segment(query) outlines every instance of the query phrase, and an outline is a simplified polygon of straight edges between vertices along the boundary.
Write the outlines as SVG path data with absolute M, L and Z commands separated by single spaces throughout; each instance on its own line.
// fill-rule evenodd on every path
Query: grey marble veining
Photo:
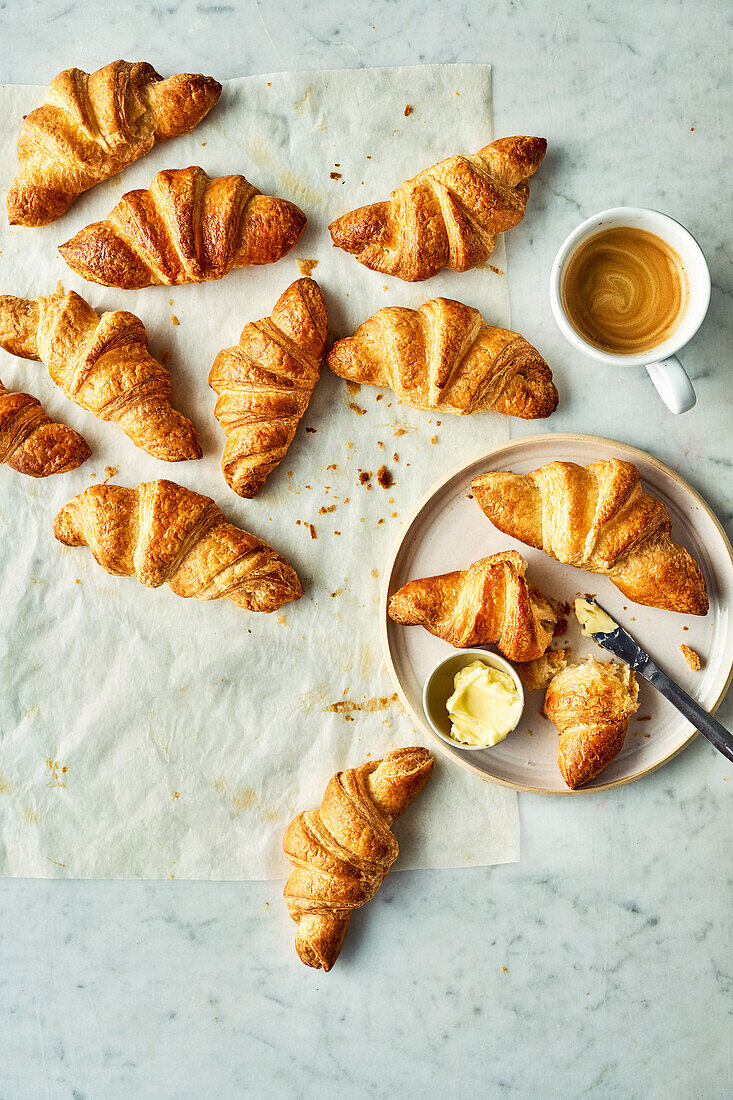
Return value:
M 301 968 L 290 948 L 293 933 L 276 884 L 0 882 L 0 1098 L 450 1096 L 720 1098 L 731 1096 L 730 768 L 700 739 L 667 767 L 631 787 L 578 801 L 521 797 L 522 862 L 490 870 L 394 873 L 372 904 L 356 916 L 337 967 L 327 976 Z M 147 58 L 165 72 L 194 68 L 223 77 L 293 68 L 469 61 L 492 62 L 496 132 L 542 132 L 551 143 L 523 225 L 507 238 L 514 325 L 540 347 L 556 373 L 563 403 L 547 427 L 609 435 L 646 448 L 678 469 L 704 493 L 730 528 L 733 506 L 730 360 L 732 275 L 729 203 L 732 58 L 730 16 L 717 0 L 603 4 L 494 3 L 376 2 L 356 8 L 328 0 L 100 5 L 89 0 L 11 0 L 0 8 L 0 78 L 9 81 L 43 83 L 68 63 L 92 69 L 114 57 Z M 714 289 L 708 321 L 683 357 L 698 390 L 699 406 L 680 420 L 666 413 L 642 371 L 608 373 L 570 350 L 553 326 L 545 287 L 558 242 L 582 216 L 624 202 L 657 206 L 689 225 L 709 259 Z M 719 716 L 733 722 L 730 698 Z

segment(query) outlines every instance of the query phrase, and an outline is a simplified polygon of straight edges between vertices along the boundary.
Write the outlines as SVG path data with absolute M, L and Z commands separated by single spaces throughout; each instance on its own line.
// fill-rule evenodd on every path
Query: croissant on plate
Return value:
M 401 403 L 422 409 L 461 414 L 491 410 L 528 419 L 547 417 L 556 408 L 558 396 L 549 367 L 539 354 L 520 334 L 486 324 L 478 310 L 451 299 L 435 298 L 415 310 L 403 307 L 388 307 L 376 313 L 358 328 L 352 337 L 336 341 L 325 360 L 332 372 L 353 382 L 391 387 Z
M 154 480 L 130 489 L 110 484 L 91 486 L 67 503 L 55 517 L 54 537 L 68 546 L 89 546 L 96 561 L 109 573 L 119 576 L 136 575 L 141 584 L 155 588 L 165 583 L 180 597 L 207 600 L 226 598 L 247 611 L 270 612 L 302 596 L 303 590 L 291 564 L 262 540 L 227 522 L 214 500 L 167 480 Z
M 536 690 L 546 690 L 553 678 L 567 666 L 567 652 L 563 649 L 558 650 L 548 650 L 541 656 L 529 662 L 518 664 L 516 669 L 525 690 L 529 691 Z
M 552 679 L 547 690 L 544 706 L 545 713 L 563 734 L 558 746 L 558 764 L 564 780 L 571 790 L 581 786 L 597 776 L 621 752 L 631 715 L 638 710 L 638 685 L 633 671 L 614 662 L 600 663 L 593 657 L 588 657 L 584 664 L 567 667 Z
M 10 224 L 41 226 L 58 219 L 84 191 L 119 172 L 148 152 L 155 144 L 190 132 L 218 101 L 222 86 L 210 77 L 199 74 L 178 74 L 164 80 L 149 64 L 117 60 L 90 74 L 74 67 L 59 74 L 50 85 L 44 103 L 24 118 L 18 145 L 19 172 L 8 191 L 6 202 Z
M 304 278 L 293 283 L 279 298 L 270 317 L 245 325 L 238 345 L 219 352 L 209 373 L 209 383 L 218 395 L 214 414 L 228 436 L 221 464 L 224 476 L 231 488 L 242 497 L 254 497 L 262 488 L 268 475 L 285 457 L 298 425 L 307 408 L 320 371 L 328 329 L 326 302 L 322 291 L 314 279 Z
M 545 596 L 525 579 L 526 563 L 518 552 L 511 550 L 480 559 L 466 569 L 436 576 L 410 581 L 390 597 L 387 612 L 393 621 L 407 625 L 420 625 L 457 648 L 492 643 L 509 660 L 520 662 L 531 661 L 543 654 L 552 640 L 556 616 Z
M 5 463 L 18 472 L 39 478 L 72 470 L 81 465 L 92 453 L 83 437 L 73 429 L 64 424 L 52 421 L 38 400 L 29 394 L 21 392 L 9 392 L 0 381 L 0 463 Z
M 298 925 L 295 944 L 300 959 L 308 966 L 330 970 L 338 957 L 349 925 L 352 911 L 368 902 L 377 892 L 398 854 L 398 845 L 390 827 L 426 786 L 435 763 L 426 748 L 411 747 L 391 751 L 381 760 L 367 762 L 360 767 L 337 773 L 329 781 L 319 809 L 300 813 L 289 825 L 283 838 L 283 849 L 293 868 L 284 890 L 289 915 Z
M 445 268 L 461 272 L 484 263 L 492 254 L 498 234 L 516 225 L 523 217 L 529 194 L 529 179 L 537 170 L 546 152 L 546 140 L 522 136 L 497 139 L 474 155 L 452 156 L 423 171 L 393 192 L 390 199 L 359 208 L 340 217 L 329 226 L 334 246 L 353 254 L 368 268 L 412 282 L 427 279 Z
M 302 234 L 307 218 L 297 206 L 283 199 L 263 195 L 241 175 L 232 175 L 211 179 L 200 167 L 161 171 L 153 179 L 148 190 L 133 190 L 123 196 L 105 220 L 86 226 L 58 250 L 71 269 L 89 281 L 130 290 L 155 285 L 177 285 L 222 279 L 233 268 L 276 262 L 293 247 Z
M 60 285 L 54 294 L 27 299 L 0 294 L 0 346 L 14 355 L 44 362 L 52 379 L 70 399 L 100 419 L 115 422 L 135 444 L 154 457 L 172 462 L 200 458 L 202 454 L 194 427 L 185 416 L 171 407 L 171 381 L 169 371 L 150 354 L 144 324 L 134 315 L 125 311 L 104 312 L 100 317 L 86 301 L 73 291 L 66 293 Z
M 583 467 L 570 462 L 551 462 L 525 476 L 508 472 L 490 472 L 474 479 L 471 487 L 476 502 L 498 530 L 522 542 L 542 550 L 561 562 L 607 576 L 633 602 L 688 614 L 705 615 L 708 609 L 706 585 L 700 568 L 684 548 L 670 541 L 671 520 L 664 503 L 643 493 L 639 471 L 632 463 L 603 459 Z

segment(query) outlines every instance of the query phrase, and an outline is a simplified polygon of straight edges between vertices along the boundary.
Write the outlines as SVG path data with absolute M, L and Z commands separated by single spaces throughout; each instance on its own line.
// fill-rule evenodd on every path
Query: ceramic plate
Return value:
M 387 666 L 405 709 L 441 752 L 482 777 L 519 790 L 550 794 L 582 794 L 606 789 L 636 780 L 671 759 L 695 737 L 696 729 L 647 683 L 640 679 L 639 709 L 630 722 L 623 750 L 595 781 L 575 792 L 569 792 L 557 768 L 558 730 L 540 714 L 544 693 L 528 691 L 525 710 L 519 727 L 495 748 L 465 753 L 435 737 L 426 720 L 421 701 L 423 683 L 431 667 L 452 648 L 422 628 L 401 626 L 390 621 L 386 610 L 388 597 L 410 579 L 464 568 L 476 559 L 513 547 L 528 561 L 528 577 L 554 600 L 571 603 L 578 594 L 593 593 L 614 618 L 634 636 L 656 662 L 708 710 L 713 713 L 729 686 L 733 669 L 733 630 L 729 611 L 733 595 L 733 550 L 718 520 L 700 495 L 671 469 L 642 451 L 605 438 L 557 433 L 524 438 L 495 447 L 451 473 L 415 508 L 387 565 L 381 597 L 382 642 Z M 631 604 L 607 578 L 556 562 L 542 552 L 515 541 L 495 529 L 470 496 L 472 479 L 483 472 L 507 469 L 524 474 L 552 460 L 568 460 L 584 465 L 601 457 L 632 461 L 640 471 L 646 491 L 664 501 L 672 518 L 672 539 L 686 547 L 700 564 L 707 584 L 711 611 L 704 619 Z M 571 611 L 566 632 L 555 640 L 553 648 L 570 648 L 574 660 L 593 653 L 602 661 L 612 656 L 582 635 Z M 679 649 L 684 642 L 702 656 L 702 671 L 692 672 Z

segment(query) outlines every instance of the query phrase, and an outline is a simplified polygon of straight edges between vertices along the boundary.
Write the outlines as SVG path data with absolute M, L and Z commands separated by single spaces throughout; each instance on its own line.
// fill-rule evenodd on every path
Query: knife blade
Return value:
M 611 632 L 598 631 L 590 635 L 598 644 L 619 658 L 671 702 L 695 728 L 705 736 L 717 750 L 729 760 L 733 762 L 733 736 L 720 722 L 707 712 L 686 692 L 654 663 L 646 652 L 624 628 L 619 625 Z M 604 611 L 594 598 L 586 597 L 591 602 Z

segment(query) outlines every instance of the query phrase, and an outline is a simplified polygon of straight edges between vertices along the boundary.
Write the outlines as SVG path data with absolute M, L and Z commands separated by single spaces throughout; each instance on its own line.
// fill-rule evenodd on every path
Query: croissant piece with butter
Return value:
M 164 79 L 148 64 L 115 61 L 90 74 L 76 68 L 63 71 L 51 82 L 44 103 L 24 118 L 18 145 L 19 172 L 8 191 L 6 202 L 10 224 L 39 227 L 58 219 L 84 191 L 119 172 L 148 152 L 154 144 L 185 134 L 197 126 L 219 99 L 222 86 L 210 77 L 199 74 L 180 74 Z
M 629 462 L 602 459 L 583 467 L 570 462 L 554 461 L 525 476 L 506 471 L 483 474 L 474 479 L 471 487 L 476 502 L 499 531 L 543 551 L 563 563 L 608 576 L 627 598 L 638 603 L 687 614 L 706 615 L 708 608 L 706 585 L 699 566 L 684 548 L 670 541 L 671 521 L 665 504 L 643 492 L 639 470 Z
M 325 298 L 318 284 L 313 279 L 303 278 L 292 284 L 279 298 L 270 317 L 248 323 L 241 334 L 238 346 L 225 349 L 218 354 L 210 371 L 209 383 L 218 395 L 214 414 L 228 436 L 221 463 L 224 477 L 232 489 L 241 496 L 253 497 L 261 490 L 267 477 L 285 456 L 314 390 L 324 352 L 328 326 Z
M 493 643 L 508 660 L 520 662 L 531 661 L 541 656 L 551 643 L 556 616 L 546 598 L 525 579 L 526 563 L 518 552 L 511 550 L 480 559 L 464 570 L 411 581 L 390 597 L 387 612 L 394 622 L 409 625 L 420 625 L 457 648 Z
M 426 749 L 417 746 L 390 751 L 382 760 L 370 761 L 360 767 L 338 772 L 329 781 L 319 809 L 300 813 L 289 825 L 283 838 L 283 849 L 293 868 L 283 892 L 291 919 L 298 925 L 295 944 L 300 959 L 308 966 L 329 971 L 340 953 L 353 910 L 367 903 L 377 892 L 398 854 L 398 845 L 390 826 L 423 790 L 433 770 L 434 761 Z
M 119 576 L 137 576 L 141 584 L 154 588 L 166 583 L 176 595 L 203 600 L 227 598 L 246 611 L 271 612 L 303 595 L 302 587 L 290 563 L 262 540 L 227 522 L 214 500 L 167 480 L 154 480 L 130 489 L 112 484 L 91 486 L 64 506 L 54 520 L 55 539 L 69 546 L 88 546 L 97 562 L 109 573 Z
M 558 746 L 558 763 L 564 781 L 573 790 L 596 777 L 621 752 L 631 715 L 638 709 L 638 686 L 635 675 L 628 667 L 611 662 L 604 664 L 589 656 L 583 664 L 570 666 L 559 672 L 551 681 L 547 690 L 544 706 L 545 713 L 563 734 Z
M 148 190 L 133 190 L 123 196 L 104 221 L 87 225 L 58 250 L 71 269 L 89 281 L 125 289 L 136 289 L 153 285 L 177 285 L 222 279 L 232 268 L 275 263 L 295 245 L 305 227 L 306 217 L 298 207 L 286 200 L 263 195 L 240 174 L 211 179 L 199 166 L 160 172 L 153 179 Z
M 185 416 L 171 407 L 171 381 L 169 371 L 150 354 L 144 324 L 134 315 L 125 311 L 106 312 L 99 316 L 88 303 L 73 291 L 66 293 L 60 285 L 54 294 L 27 299 L 0 294 L 0 347 L 20 357 L 44 361 L 52 379 L 70 399 L 100 419 L 115 422 L 135 444 L 154 457 L 171 462 L 201 458 L 201 451 L 194 427 Z
M 393 192 L 390 199 L 359 208 L 340 217 L 329 226 L 334 246 L 353 254 L 368 268 L 412 282 L 427 279 L 445 268 L 457 271 L 465 271 L 485 262 L 493 252 L 498 234 L 516 225 L 524 215 L 529 193 L 529 179 L 537 170 L 546 152 L 546 140 L 534 137 L 511 137 L 496 140 L 474 155 L 452 156 L 423 171 Z
M 486 324 L 478 310 L 451 299 L 435 298 L 415 310 L 403 307 L 386 307 L 364 322 L 351 337 L 335 342 L 325 361 L 334 374 L 353 382 L 391 387 L 401 403 L 422 409 L 461 414 L 491 410 L 528 419 L 548 417 L 556 408 L 558 397 L 550 368 L 537 351 L 520 334 Z
M 86 442 L 78 432 L 64 424 L 52 421 L 38 400 L 29 394 L 21 392 L 9 392 L 0 381 L 0 463 L 4 463 L 20 473 L 39 478 L 75 469 L 87 459 L 91 452 Z

